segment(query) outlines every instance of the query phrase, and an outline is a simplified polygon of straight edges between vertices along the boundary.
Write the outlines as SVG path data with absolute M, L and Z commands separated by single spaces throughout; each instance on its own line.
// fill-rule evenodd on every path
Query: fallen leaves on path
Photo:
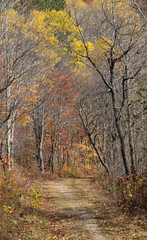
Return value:
M 74 212 L 71 205 L 59 190 L 54 186 L 62 181 L 62 185 L 68 187 L 71 191 L 71 195 L 72 201 L 76 200 L 85 212 L 96 219 L 97 224 L 102 230 L 106 239 L 117 240 L 143 240 L 147 239 L 146 226 L 146 217 L 144 211 L 136 208 L 136 212 L 131 213 L 131 211 L 127 209 L 127 207 L 120 204 L 109 195 L 101 186 L 96 184 L 92 179 L 78 179 L 46 180 L 40 179 L 39 182 L 41 191 L 42 199 L 41 207 L 39 208 L 23 206 L 21 210 L 19 208 L 20 215 L 16 217 L 16 221 L 12 222 L 13 228 L 12 228 L 15 232 L 15 236 L 13 240 L 54 240 L 86 240 L 94 239 L 94 232 L 84 225 L 82 221 L 79 218 L 79 213 Z M 37 179 L 31 183 L 34 187 L 38 186 L 38 181 Z

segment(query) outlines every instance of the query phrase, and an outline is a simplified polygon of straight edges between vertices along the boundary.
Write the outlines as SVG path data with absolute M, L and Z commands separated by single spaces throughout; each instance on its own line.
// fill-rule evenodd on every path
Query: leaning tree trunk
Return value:
M 110 174 L 109 173 L 109 169 L 106 162 L 105 161 L 105 157 L 104 159 L 103 152 L 102 154 L 100 150 L 96 145 L 96 143 L 93 137 L 92 138 L 92 134 L 89 130 L 86 123 L 85 122 L 81 113 L 81 109 L 79 112 L 79 115 L 82 122 L 83 126 L 85 129 L 85 130 L 90 142 L 96 153 L 100 162 L 106 171 L 106 173 Z

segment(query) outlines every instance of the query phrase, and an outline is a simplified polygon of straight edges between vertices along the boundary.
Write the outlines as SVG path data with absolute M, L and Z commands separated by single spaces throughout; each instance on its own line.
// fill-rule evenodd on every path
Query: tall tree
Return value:
M 138 81 L 137 77 L 145 65 L 145 57 L 143 54 L 143 49 L 145 49 L 144 30 L 141 26 L 139 16 L 131 5 L 122 1 L 113 0 L 109 1 L 94 1 L 90 8 L 85 6 L 84 12 L 81 7 L 77 7 L 72 8 L 77 27 L 81 36 L 81 45 L 83 49 L 83 52 L 71 45 L 71 49 L 76 56 L 78 61 L 92 68 L 97 73 L 98 81 L 102 81 L 110 95 L 115 126 L 120 143 L 120 147 L 125 174 L 129 175 L 134 167 L 132 128 L 131 103 L 131 98 L 133 83 Z M 91 40 L 93 43 L 94 52 L 86 41 Z M 128 140 L 129 142 L 129 148 L 128 145 Z M 85 13 L 85 8 L 87 12 Z

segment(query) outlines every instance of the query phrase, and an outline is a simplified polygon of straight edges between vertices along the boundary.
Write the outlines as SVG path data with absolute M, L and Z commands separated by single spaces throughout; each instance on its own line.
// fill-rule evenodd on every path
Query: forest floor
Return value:
M 33 180 L 32 183 L 33 187 L 41 190 L 42 199 L 40 208 L 23 206 L 16 221 L 13 221 L 14 226 L 13 230 L 16 234 L 10 234 L 2 239 L 7 240 L 27 240 L 31 239 L 36 240 L 54 240 L 52 239 L 61 240 L 143 240 L 147 239 L 145 210 L 137 210 L 134 212 L 130 211 L 123 206 L 118 204 L 118 201 L 112 198 L 107 191 L 97 184 L 90 178 L 76 179 L 51 179 L 49 180 L 40 178 L 39 180 Z

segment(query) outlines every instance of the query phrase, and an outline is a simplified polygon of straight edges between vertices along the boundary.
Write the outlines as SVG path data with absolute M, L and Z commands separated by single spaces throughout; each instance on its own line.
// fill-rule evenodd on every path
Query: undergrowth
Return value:
M 143 173 L 145 174 L 136 174 L 129 176 L 113 177 L 109 177 L 102 175 L 102 174 L 97 177 L 96 182 L 102 186 L 107 190 L 109 191 L 111 195 L 119 200 L 122 204 L 126 204 L 128 208 L 131 208 L 131 211 L 137 207 L 143 208 L 147 208 L 147 172 Z
M 0 225 L 0 239 L 2 240 L 9 239 L 16 239 L 16 235 L 18 235 L 21 230 L 21 225 L 23 213 L 22 214 L 23 209 L 35 208 L 39 208 L 41 204 L 41 193 L 39 188 L 33 188 L 30 183 L 23 174 L 22 169 L 16 167 L 15 171 L 8 172 L 7 175 L 4 175 L 2 169 L 0 169 L 0 220 L 1 218 Z

